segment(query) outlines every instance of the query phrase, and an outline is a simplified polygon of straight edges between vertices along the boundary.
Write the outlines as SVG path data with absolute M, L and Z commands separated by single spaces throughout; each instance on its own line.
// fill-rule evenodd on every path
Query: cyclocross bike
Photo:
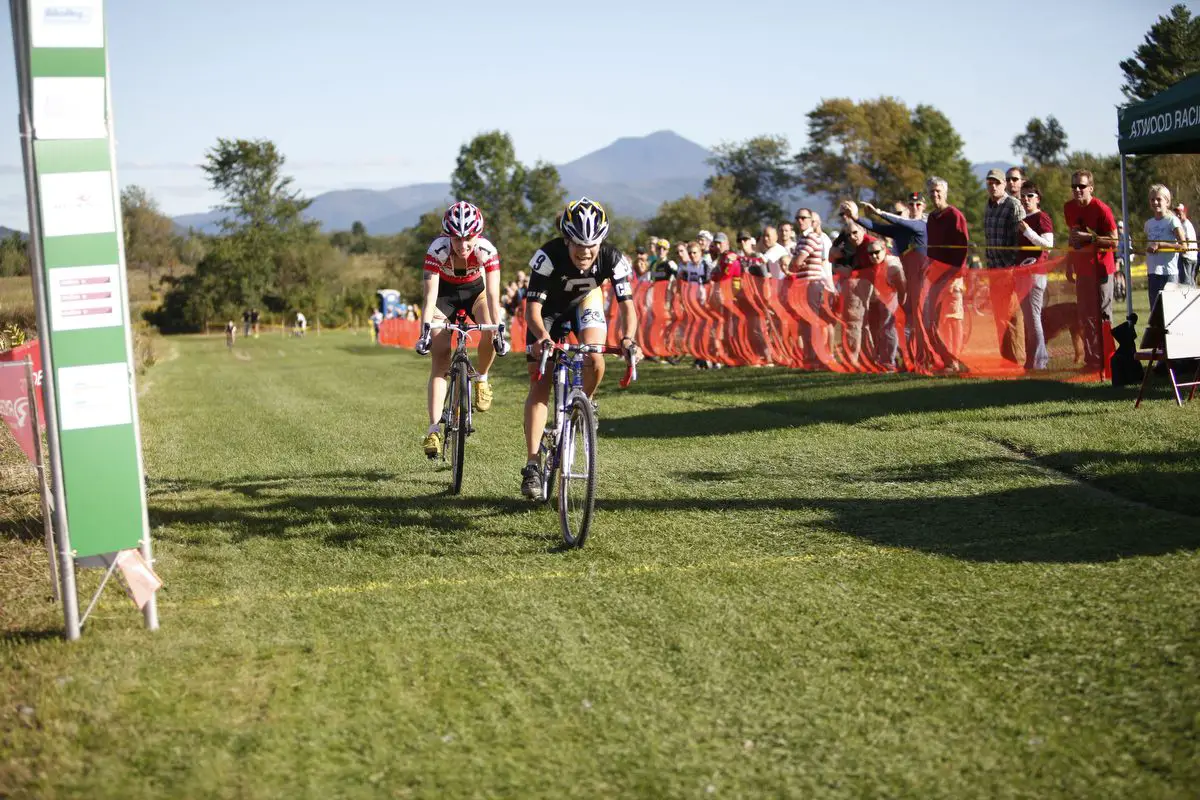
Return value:
M 583 547 L 588 536 L 594 507 L 597 470 L 596 419 L 592 404 L 582 388 L 585 354 L 625 355 L 621 348 L 604 345 L 572 345 L 560 341 L 546 347 L 542 354 L 537 376 L 539 381 L 544 376 L 550 356 L 555 354 L 553 393 L 553 415 L 543 432 L 538 455 L 538 467 L 542 482 L 541 495 L 543 502 L 548 503 L 553 492 L 556 476 L 558 483 L 558 508 L 563 539 L 568 547 Z M 636 366 L 627 359 L 628 369 L 618 385 L 625 389 L 636 378 Z
M 443 411 L 440 421 L 442 428 L 442 443 L 441 460 L 450 462 L 451 475 L 450 492 L 457 495 L 461 489 L 464 465 L 466 439 L 473 432 L 472 413 L 474 388 L 472 379 L 478 374 L 474 368 L 467 353 L 468 335 L 472 331 L 490 332 L 498 330 L 499 326 L 495 324 L 466 324 L 466 313 L 460 312 L 454 321 L 435 322 L 430 325 L 430 331 L 445 329 L 452 331 L 456 339 L 452 359 L 447 376 L 448 384 Z

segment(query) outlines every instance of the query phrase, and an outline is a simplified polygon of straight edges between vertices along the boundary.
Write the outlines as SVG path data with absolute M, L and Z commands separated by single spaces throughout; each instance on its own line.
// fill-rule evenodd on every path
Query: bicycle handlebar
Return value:
M 430 324 L 430 331 L 445 329 L 457 330 L 464 333 L 475 331 L 496 331 L 501 327 L 497 324 L 484 324 L 480 325 L 476 324 L 467 325 L 458 323 L 446 322 L 435 322 Z
M 608 355 L 617 355 L 625 357 L 627 364 L 627 370 L 625 375 L 619 382 L 620 388 L 624 389 L 637 379 L 637 373 L 636 366 L 623 348 L 606 345 L 583 344 L 575 345 L 550 342 L 543 349 L 537 375 L 539 381 L 544 377 L 549 358 L 555 350 L 565 353 L 598 353 Z M 535 345 L 527 348 L 527 352 L 532 353 Z

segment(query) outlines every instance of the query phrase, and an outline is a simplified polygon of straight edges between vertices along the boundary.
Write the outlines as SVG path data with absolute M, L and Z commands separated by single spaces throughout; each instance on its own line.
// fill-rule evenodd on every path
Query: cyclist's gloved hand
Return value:
M 622 347 L 626 357 L 629 361 L 631 365 L 635 365 L 643 359 L 643 355 L 641 350 L 636 341 L 627 337 L 622 340 Z
M 503 357 L 509 353 L 510 349 L 510 343 L 504 338 L 505 328 L 504 323 L 500 323 L 497 331 L 493 335 L 492 342 L 496 355 Z
M 424 323 L 422 326 L 422 332 L 415 345 L 415 351 L 420 355 L 427 355 L 429 351 L 431 342 L 430 323 Z

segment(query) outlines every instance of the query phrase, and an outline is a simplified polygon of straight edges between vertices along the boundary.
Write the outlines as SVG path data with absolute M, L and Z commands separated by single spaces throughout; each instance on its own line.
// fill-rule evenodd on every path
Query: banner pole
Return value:
M 29 254 L 43 371 L 42 387 L 54 504 L 54 527 L 57 533 L 58 557 L 66 636 L 68 640 L 78 640 L 80 636 L 78 600 L 76 591 L 74 562 L 68 530 L 56 400 L 55 371 L 50 342 L 50 328 L 45 287 L 45 273 L 39 207 L 39 196 L 33 150 L 34 135 L 31 110 L 31 78 L 28 71 L 29 53 L 28 0 L 9 0 L 18 83 L 19 125 L 29 216 Z
M 45 543 L 50 563 L 50 579 L 53 601 L 58 602 L 60 598 L 56 557 L 48 487 L 43 456 L 34 385 L 34 377 L 32 359 L 26 355 L 25 364 L 28 402 L 31 415 L 31 424 L 35 457 L 35 465 L 38 477 L 44 528 Z
M 1132 265 L 1131 260 L 1131 234 L 1128 221 L 1126 163 L 1126 155 L 1122 152 L 1120 159 L 1121 192 L 1122 212 L 1122 222 L 1125 229 L 1124 240 L 1121 244 L 1125 272 L 1127 316 L 1133 315 Z

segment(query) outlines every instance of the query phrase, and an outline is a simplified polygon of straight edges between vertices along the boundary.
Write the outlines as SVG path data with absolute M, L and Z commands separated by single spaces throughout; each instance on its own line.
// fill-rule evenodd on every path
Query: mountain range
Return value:
M 568 196 L 586 195 L 604 203 L 614 214 L 642 219 L 652 217 L 663 202 L 701 193 L 706 179 L 712 174 L 712 151 L 667 129 L 639 137 L 623 137 L 605 147 L 557 167 Z M 419 183 L 386 190 L 352 189 L 329 191 L 315 197 L 305 216 L 320 222 L 324 231 L 348 230 L 356 220 L 362 222 L 371 235 L 392 235 L 417 223 L 422 214 L 452 202 L 449 183 Z M 183 232 L 189 228 L 208 233 L 217 232 L 220 211 L 176 216 L 173 221 Z M 807 205 L 826 216 L 830 206 L 825 199 L 797 194 L 786 198 L 789 206 Z M 1009 162 L 988 162 L 972 165 L 972 170 L 981 180 L 989 168 L 1007 168 Z
M 569 196 L 587 195 L 605 204 L 612 213 L 642 219 L 652 217 L 663 202 L 703 191 L 704 180 L 713 173 L 707 161 L 712 155 L 711 151 L 671 131 L 659 131 L 642 137 L 624 137 L 603 148 L 568 163 L 557 166 L 562 184 Z M 316 196 L 305 214 L 311 219 L 318 220 L 326 232 L 349 229 L 355 221 L 361 221 L 370 234 L 390 235 L 416 224 L 422 214 L 452 201 L 449 183 L 421 183 L 384 190 L 352 189 L 331 191 Z M 208 212 L 175 217 L 174 222 L 183 229 L 191 227 L 204 232 L 216 232 L 220 212 Z

